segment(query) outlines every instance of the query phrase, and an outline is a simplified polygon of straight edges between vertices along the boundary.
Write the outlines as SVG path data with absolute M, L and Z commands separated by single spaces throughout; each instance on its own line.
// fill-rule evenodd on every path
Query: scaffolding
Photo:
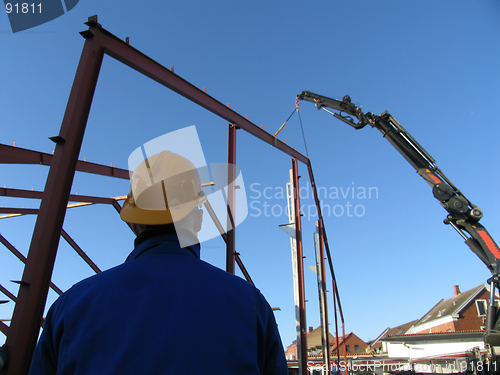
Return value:
M 292 158 L 294 220 L 297 251 L 297 272 L 299 276 L 299 309 L 300 315 L 301 375 L 307 374 L 307 351 L 305 313 L 305 301 L 298 163 L 303 163 L 307 167 L 318 215 L 321 278 L 322 295 L 326 307 L 326 276 L 323 247 L 326 253 L 332 279 L 337 345 L 339 337 L 338 332 L 337 309 L 340 313 L 343 335 L 345 336 L 343 315 L 336 281 L 311 163 L 308 158 L 253 123 L 173 72 L 118 38 L 103 28 L 97 21 L 97 16 L 91 16 L 86 24 L 89 28 L 81 33 L 85 41 L 59 134 L 51 139 L 56 145 L 53 155 L 12 146 L 0 145 L 0 163 L 11 164 L 42 164 L 50 167 L 44 191 L 32 191 L 7 188 L 0 188 L 0 196 L 40 199 L 40 209 L 20 208 L 0 208 L 0 214 L 12 216 L 26 214 L 36 214 L 37 218 L 28 254 L 26 258 L 0 234 L 0 242 L 25 264 L 23 275 L 19 282 L 19 291 L 16 297 L 0 284 L 0 291 L 15 303 L 10 327 L 0 320 L 0 330 L 7 338 L 3 353 L 8 349 L 8 362 L 0 370 L 1 375 L 20 375 L 28 373 L 40 328 L 43 324 L 43 315 L 49 287 L 61 295 L 62 291 L 50 281 L 61 235 L 96 273 L 99 269 L 62 227 L 67 208 L 98 203 L 111 205 L 120 213 L 121 207 L 118 202 L 125 197 L 108 198 L 77 195 L 70 194 L 75 172 L 79 171 L 122 179 L 130 179 L 128 170 L 78 160 L 91 105 L 104 55 L 109 56 L 141 73 L 220 117 L 228 122 L 228 180 L 234 180 L 236 159 L 236 135 L 238 129 L 242 129 L 288 155 Z M 206 209 L 219 228 L 226 245 L 226 271 L 234 274 L 236 262 L 247 280 L 254 284 L 235 249 L 235 227 L 225 234 L 209 204 Z M 228 189 L 228 208 L 229 220 L 233 220 L 229 209 L 235 198 L 235 185 Z M 340 349 L 337 355 L 340 364 Z

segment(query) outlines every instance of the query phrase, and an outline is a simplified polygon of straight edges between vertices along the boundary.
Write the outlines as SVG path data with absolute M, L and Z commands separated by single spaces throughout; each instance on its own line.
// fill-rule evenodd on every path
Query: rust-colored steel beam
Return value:
M 0 286 L 0 291 L 8 297 L 14 302 L 16 302 L 16 297 L 9 291 L 6 288 L 1 285 Z M 7 336 L 9 327 L 1 321 L 0 322 L 0 332 L 1 332 L 6 336 Z
M 337 303 L 336 292 L 335 294 L 336 288 L 336 284 L 335 280 L 332 280 L 333 293 L 334 309 L 335 332 L 336 341 L 337 357 L 337 363 L 339 366 L 339 371 L 340 369 L 340 348 L 339 341 L 338 324 Z M 343 365 L 347 366 L 347 363 Z
M 347 352 L 346 345 L 345 326 L 343 320 L 342 323 L 342 329 L 344 340 L 343 339 L 344 349 L 344 354 L 345 372 L 344 370 L 345 375 L 348 375 L 347 362 Z
M 226 254 L 226 271 L 233 274 L 235 273 L 235 230 L 236 232 L 235 223 L 235 183 L 236 171 L 235 167 L 236 161 L 236 126 L 233 124 L 229 124 L 228 129 L 228 170 L 227 193 L 227 226 L 231 228 L 227 231 Z
M 334 292 L 338 301 L 339 305 L 339 311 L 341 318 L 342 322 L 344 322 L 344 318 L 341 304 L 335 274 L 333 268 L 333 264 L 331 256 L 326 238 L 326 233 L 324 233 L 324 236 L 325 242 L 324 242 L 327 255 L 328 263 L 329 261 L 329 266 L 333 281 L 334 281 L 336 286 L 334 290 Z
M 239 258 L 239 253 L 236 253 L 235 251 L 234 257 L 235 255 L 235 260 L 244 276 L 246 280 L 250 283 L 255 286 L 255 285 L 247 270 L 242 261 L 240 257 Z
M 14 208 L 5 208 L 0 207 L 0 213 L 4 213 L 5 215 L 0 216 L 0 219 L 2 219 L 20 216 L 32 214 L 38 214 L 39 210 L 39 209 Z M 87 202 L 78 202 L 80 203 L 76 203 L 68 204 L 67 206 L 68 210 L 70 208 L 81 207 L 89 205 L 93 205 L 93 203 Z
M 112 203 L 113 207 L 115 208 L 118 213 L 122 212 L 121 211 L 121 207 L 122 208 L 119 203 L 115 200 Z M 129 227 L 134 233 L 135 234 L 134 230 L 132 226 L 132 224 L 128 223 L 126 223 Z
M 1 144 L 0 145 L 0 163 L 5 164 L 38 164 L 47 166 L 51 165 L 54 155 L 27 149 Z M 122 169 L 84 161 L 78 160 L 76 167 L 77 171 L 124 179 L 129 179 L 129 171 Z
M 110 56 L 170 89 L 185 97 L 229 122 L 235 124 L 256 137 L 304 163 L 307 164 L 309 159 L 303 155 L 265 131 L 228 107 L 215 99 L 157 62 L 126 43 L 98 25 L 90 25 L 90 29 L 84 33 L 91 34 L 98 38 L 105 49 L 105 53 Z
M 308 359 L 307 352 L 306 322 L 305 299 L 304 272 L 303 263 L 302 233 L 301 228 L 300 196 L 299 191 L 299 180 L 297 159 L 293 158 L 292 163 L 293 190 L 294 204 L 296 240 L 297 256 L 297 266 L 299 301 L 299 320 L 300 332 L 301 354 L 299 367 L 301 368 L 302 375 L 308 375 L 307 364 Z
M 8 290 L 2 285 L 0 285 L 0 291 L 8 297 L 14 302 L 16 302 L 17 298 Z
M 117 206 L 121 208 L 117 202 L 117 200 L 125 199 L 122 197 L 110 198 L 74 195 L 70 195 L 69 200 L 73 202 L 80 202 L 78 203 L 72 203 L 67 205 L 67 208 L 72 208 L 95 204 L 111 204 L 116 207 Z M 22 208 L 0 207 L 0 214 L 5 214 L 0 217 L 0 219 L 4 219 L 19 216 L 33 214 L 37 215 L 40 209 L 28 208 Z M 0 195 L 15 197 L 33 198 L 40 199 L 42 198 L 43 192 L 12 189 L 0 188 Z
M 0 214 L 11 215 L 23 215 L 38 214 L 38 209 L 20 208 L 4 207 L 0 207 Z
M 218 219 L 216 214 L 208 200 L 204 201 L 204 206 L 213 221 L 222 237 L 225 243 L 227 243 L 227 235 L 222 225 Z
M 43 192 L 39 191 L 17 189 L 0 187 L 0 196 L 15 197 L 21 198 L 36 199 L 43 199 Z M 97 204 L 115 204 L 112 202 L 116 202 L 116 198 L 111 198 L 81 195 L 71 194 L 68 200 L 72 202 L 85 202 Z
M 227 235 L 224 230 L 213 209 L 208 200 L 204 204 L 206 209 L 220 233 L 223 240 L 227 245 Z M 234 254 L 235 260 L 244 276 L 246 280 L 255 286 L 255 285 L 251 277 L 239 256 L 239 253 L 235 252 Z
M 336 283 L 335 273 L 333 268 L 333 264 L 330 251 L 322 214 L 321 209 L 319 198 L 317 192 L 315 181 L 311 163 L 309 163 L 308 166 L 309 175 L 311 184 L 319 219 L 323 228 L 323 236 L 324 244 L 328 260 L 330 271 L 333 279 Z M 334 293 L 336 294 L 339 305 L 339 310 L 341 317 L 342 322 L 344 322 L 344 319 L 338 291 L 338 288 L 334 288 Z
M 116 200 L 113 200 L 112 204 L 114 208 L 115 208 L 118 213 L 122 212 L 121 211 L 121 207 L 122 208 Z
M 4 322 L 0 321 L 0 332 L 2 332 L 6 337 L 8 334 L 9 328 Z
M 56 146 L 48 176 L 23 275 L 6 343 L 10 356 L 7 366 L 0 370 L 0 374 L 23 375 L 28 373 L 33 353 L 35 348 L 43 313 L 67 205 L 93 96 L 104 54 L 104 50 L 97 38 L 87 35 L 63 119 L 59 135 L 51 138 L 56 142 Z
M 26 261 L 26 257 L 21 253 L 6 239 L 0 233 L 0 242 L 16 256 L 21 262 L 25 263 Z
M 86 40 L 76 74 L 59 135 L 51 138 L 56 144 L 54 155 L 49 162 L 46 155 L 30 155 L 39 159 L 35 163 L 49 163 L 51 167 L 48 175 L 44 194 L 39 211 L 23 276 L 6 344 L 10 353 L 9 364 L 0 370 L 0 375 L 27 375 L 39 330 L 39 325 L 43 312 L 72 183 L 75 172 L 80 165 L 78 159 L 84 132 L 104 53 L 118 60 L 187 98 L 289 155 L 305 164 L 310 163 L 307 158 L 210 96 L 105 30 L 98 24 L 96 17 L 90 17 L 87 23 L 89 29 L 81 33 Z M 120 177 L 112 170 L 101 173 L 105 175 Z M 101 174 L 82 166 L 82 171 Z M 8 158 L 0 154 L 0 159 L 8 162 Z M 129 179 L 127 170 L 121 178 Z M 19 158 L 11 158 L 10 162 L 15 163 Z
M 28 190 L 16 189 L 10 188 L 0 187 L 0 196 L 13 197 L 21 198 L 36 199 L 42 199 L 43 193 L 44 192 L 38 191 Z
M 19 260 L 25 264 L 26 264 L 27 258 L 20 252 L 4 237 L 0 233 L 0 242 L 16 256 Z M 52 288 L 59 296 L 63 293 L 61 289 L 56 286 L 53 282 L 50 282 L 50 288 Z
M 326 275 L 325 259 L 324 248 L 324 243 L 323 239 L 324 233 L 324 229 L 323 222 L 319 219 L 319 229 L 318 227 L 319 235 L 319 252 L 320 260 L 319 264 L 321 271 L 321 281 L 322 295 L 324 310 L 324 322 L 326 333 L 326 348 L 327 358 L 323 360 L 326 365 L 326 375 L 331 374 L 331 362 L 329 352 L 330 354 L 329 335 L 328 337 L 329 331 L 328 313 L 327 300 Z
M 80 256 L 96 273 L 100 273 L 101 271 L 99 268 L 88 256 L 78 245 L 68 234 L 63 228 L 60 233 L 63 237 L 68 243 Z
M 340 366 L 340 352 L 339 339 L 337 309 L 337 301 L 339 306 L 338 310 L 340 314 L 342 326 L 344 330 L 344 320 L 343 313 L 334 270 L 330 251 L 322 214 L 321 207 L 319 199 L 317 192 L 315 181 L 311 163 L 308 163 L 308 171 L 312 188 L 316 206 L 319 218 L 320 225 L 322 228 L 322 238 L 326 252 L 328 260 L 330 272 L 332 277 L 333 295 L 334 308 L 335 328 L 336 341 L 337 355 L 337 361 Z M 324 262 L 324 255 L 322 258 Z M 345 332 L 343 334 L 345 337 Z M 347 362 L 344 364 L 347 365 Z

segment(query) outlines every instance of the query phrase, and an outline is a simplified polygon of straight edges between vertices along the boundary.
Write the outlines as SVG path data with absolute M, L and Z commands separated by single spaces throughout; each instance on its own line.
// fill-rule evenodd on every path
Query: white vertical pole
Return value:
M 298 363 L 299 369 L 298 373 L 302 375 L 301 363 L 302 365 L 301 356 L 302 358 L 301 351 L 300 324 L 299 295 L 298 277 L 297 270 L 297 253 L 296 242 L 295 238 L 291 236 L 290 238 L 291 250 L 293 277 L 294 298 L 296 321 L 296 332 L 297 354 Z M 293 173 L 290 168 L 290 183 L 286 183 L 288 212 L 289 224 L 294 224 L 294 220 L 295 214 L 293 197 L 294 199 L 293 186 Z

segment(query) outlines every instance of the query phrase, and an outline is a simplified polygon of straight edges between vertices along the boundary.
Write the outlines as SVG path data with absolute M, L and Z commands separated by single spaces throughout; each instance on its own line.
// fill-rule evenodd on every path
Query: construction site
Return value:
M 406 371 L 421 373 L 495 373 L 500 336 L 498 317 L 500 250 L 494 239 L 498 219 L 482 215 L 498 206 L 498 199 L 489 199 L 487 182 L 478 189 L 476 180 L 458 175 L 451 160 L 465 160 L 464 154 L 441 139 L 447 137 L 438 131 L 432 138 L 453 156 L 439 164 L 423 147 L 426 137 L 396 120 L 397 107 L 387 102 L 386 111 L 369 112 L 346 92 L 334 99 L 330 93 L 299 90 L 291 94 L 285 111 L 280 109 L 269 125 L 250 113 L 241 113 L 228 101 L 221 102 L 217 89 L 196 84 L 159 60 L 134 45 L 134 37 L 118 37 L 101 25 L 97 16 L 90 16 L 81 35 L 85 40 L 72 82 L 64 84 L 69 89 L 60 127 L 42 147 L 25 146 L 22 140 L 0 145 L 0 163 L 7 178 L 0 188 L 0 239 L 5 267 L 0 280 L 0 330 L 6 340 L 0 351 L 0 374 L 28 374 L 33 354 L 50 305 L 76 282 L 120 264 L 133 249 L 134 227 L 119 220 L 131 187 L 133 149 L 186 128 L 198 133 L 209 170 L 200 182 L 207 199 L 201 207 L 212 231 L 200 240 L 203 260 L 258 287 L 271 305 L 283 343 L 289 374 L 385 374 Z M 323 128 L 327 122 L 343 128 L 339 137 L 349 134 L 350 140 L 327 141 Z M 128 102 L 129 92 L 140 98 L 137 81 L 159 102 Z M 114 94 L 115 74 L 122 74 L 128 82 L 110 105 L 108 98 Z M 185 122 L 169 122 L 169 111 L 189 113 Z M 162 117 L 153 131 L 143 132 L 154 115 Z M 337 143 L 353 142 L 341 155 L 335 156 Z M 405 295 L 390 288 L 390 284 L 408 285 Z M 391 313 L 369 307 L 378 299 Z M 417 289 L 415 285 L 423 275 L 435 273 Z M 217 177 L 214 166 L 218 163 L 226 169 Z M 373 142 L 373 158 L 363 154 Z M 434 259 L 438 248 L 448 251 Z M 417 171 L 408 177 L 399 170 Z M 112 111 L 121 111 L 119 123 Z M 441 280 L 436 291 L 428 291 Z M 128 117 L 133 125 L 121 123 Z M 222 205 L 215 197 L 224 196 Z M 366 324 L 372 327 L 367 337 Z M 136 113 L 138 105 L 145 114 Z M 361 172 L 353 172 L 362 163 Z M 390 212 L 385 206 L 391 200 Z

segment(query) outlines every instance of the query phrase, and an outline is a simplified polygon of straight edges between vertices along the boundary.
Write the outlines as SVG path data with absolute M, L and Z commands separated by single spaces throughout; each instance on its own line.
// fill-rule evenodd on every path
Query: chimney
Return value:
M 308 332 L 312 332 L 313 330 L 313 326 L 312 328 L 310 325 L 309 330 Z
M 455 285 L 454 288 L 454 296 L 457 296 L 461 293 L 458 285 Z

